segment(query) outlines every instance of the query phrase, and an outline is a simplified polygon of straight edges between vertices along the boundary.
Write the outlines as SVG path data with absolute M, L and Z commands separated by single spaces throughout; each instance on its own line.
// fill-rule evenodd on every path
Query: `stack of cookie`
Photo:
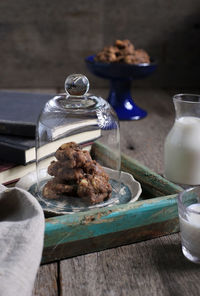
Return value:
M 81 198 L 87 204 L 92 205 L 101 202 L 111 197 L 112 188 L 109 182 L 109 178 L 102 167 L 96 161 L 92 159 L 88 151 L 80 149 L 82 148 L 74 142 L 70 142 L 62 145 L 55 153 L 56 161 L 52 161 L 48 168 L 48 174 L 54 177 L 47 182 L 43 189 L 43 196 L 50 199 L 54 199 L 61 198 L 64 196 L 72 196 Z
M 116 40 L 113 46 L 110 46 L 106 47 L 96 55 L 95 60 L 101 62 L 108 63 L 112 63 L 116 62 L 120 63 L 133 64 L 150 63 L 150 58 L 148 54 L 145 50 L 141 49 L 135 49 L 134 45 L 128 40 Z

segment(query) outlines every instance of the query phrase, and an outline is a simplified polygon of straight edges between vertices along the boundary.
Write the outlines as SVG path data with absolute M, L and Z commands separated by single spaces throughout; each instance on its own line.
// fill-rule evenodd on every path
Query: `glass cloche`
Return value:
M 53 207 L 62 212 L 78 211 L 96 207 L 101 207 L 115 203 L 119 196 L 119 192 L 121 187 L 120 176 L 121 155 L 120 150 L 120 135 L 118 118 L 109 103 L 100 97 L 88 93 L 89 87 L 89 82 L 86 76 L 79 74 L 74 74 L 67 77 L 65 84 L 65 93 L 56 96 L 47 102 L 39 117 L 36 132 L 37 197 L 45 204 L 49 207 Z

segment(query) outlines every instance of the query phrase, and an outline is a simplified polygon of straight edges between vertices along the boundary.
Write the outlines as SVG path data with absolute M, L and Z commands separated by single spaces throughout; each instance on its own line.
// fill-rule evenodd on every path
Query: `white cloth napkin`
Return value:
M 19 188 L 7 188 L 0 184 L 0 295 L 3 296 L 14 296 L 12 295 L 28 296 L 32 294 L 35 278 L 40 264 L 43 246 L 44 232 L 44 216 L 43 211 L 36 199 L 31 194 L 24 190 Z

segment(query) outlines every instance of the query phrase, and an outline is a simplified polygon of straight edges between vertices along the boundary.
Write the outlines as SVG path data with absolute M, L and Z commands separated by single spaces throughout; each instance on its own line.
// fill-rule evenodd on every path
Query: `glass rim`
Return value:
M 200 94 L 183 93 L 178 93 L 180 94 L 177 94 L 173 96 L 173 100 L 176 101 L 188 103 L 194 104 L 196 103 L 200 103 Z M 190 100 L 189 100 L 183 97 L 189 97 L 192 99 Z M 195 99 L 199 98 L 199 101 L 193 99 L 197 98 Z
M 200 189 L 200 184 L 199 186 L 191 187 L 182 191 L 179 193 L 178 194 L 178 203 L 180 203 L 182 207 L 183 207 L 186 212 L 193 213 L 199 215 L 200 215 L 200 210 L 198 211 L 192 210 L 194 209 L 189 209 L 188 206 L 185 206 L 182 200 L 183 195 L 189 192 L 194 190 L 199 187 Z

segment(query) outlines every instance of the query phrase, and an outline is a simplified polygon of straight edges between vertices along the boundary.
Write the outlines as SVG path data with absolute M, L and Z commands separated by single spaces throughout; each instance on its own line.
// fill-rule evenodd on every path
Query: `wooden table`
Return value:
M 76 257 L 49 264 L 43 265 L 39 268 L 34 290 L 32 295 L 51 296 L 55 295 L 70 296 L 98 296 L 139 295 L 144 296 L 148 295 L 183 296 L 195 296 L 200 295 L 200 270 L 199 266 L 187 261 L 182 254 L 179 234 L 171 235 L 103 251 Z M 121 151 L 136 159 L 159 174 L 163 174 L 163 148 L 164 140 L 173 123 L 175 114 L 172 99 L 173 92 L 158 90 L 134 90 L 135 102 L 141 107 L 148 111 L 148 117 L 139 121 L 121 122 Z M 107 98 L 108 90 L 91 90 L 95 94 Z

